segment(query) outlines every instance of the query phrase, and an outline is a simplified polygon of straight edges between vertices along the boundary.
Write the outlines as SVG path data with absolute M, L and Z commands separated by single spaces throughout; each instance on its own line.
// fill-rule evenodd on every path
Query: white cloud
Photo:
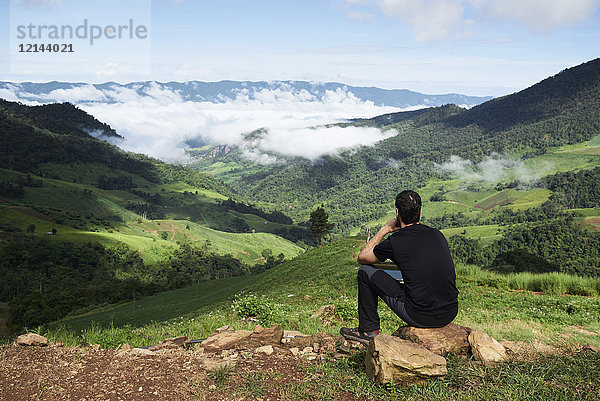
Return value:
M 600 5 L 600 0 L 525 0 L 489 0 L 485 7 L 490 14 L 494 17 L 502 19 L 516 20 L 536 29 L 551 30 L 559 26 L 577 24 L 585 21 L 591 17 Z
M 369 13 L 365 13 L 352 10 L 346 10 L 345 13 L 346 17 L 352 20 L 360 22 L 364 22 L 369 21 L 373 19 L 373 15 Z
M 418 41 L 431 41 L 447 39 L 451 31 L 461 24 L 464 11 L 461 1 L 455 0 L 382 0 L 378 2 L 378 6 L 383 13 L 389 17 L 398 17 L 402 20 L 410 25 L 415 33 L 415 39 Z
M 168 161 L 187 161 L 185 140 L 198 139 L 207 144 L 240 145 L 247 158 L 263 163 L 274 163 L 277 159 L 274 154 L 303 157 L 314 160 L 323 155 L 362 145 L 369 145 L 396 133 L 392 131 L 382 132 L 375 128 L 368 128 L 324 126 L 351 118 L 369 117 L 400 110 L 394 107 L 380 107 L 369 101 L 363 101 L 347 90 L 326 91 L 321 98 L 305 90 L 295 90 L 286 86 L 256 91 L 240 90 L 234 99 L 224 98 L 219 102 L 196 102 L 184 100 L 180 94 L 156 83 L 145 87 L 139 86 L 128 88 L 116 85 L 106 90 L 99 90 L 90 85 L 56 90 L 44 95 L 18 94 L 16 88 L 5 90 L 7 96 L 14 100 L 20 96 L 45 102 L 58 101 L 69 101 L 116 129 L 125 139 L 119 145 L 126 150 L 144 153 Z M 245 134 L 264 127 L 262 138 L 251 147 L 243 139 Z
M 93 86 L 88 84 L 83 86 L 66 89 L 57 89 L 45 94 L 36 95 L 41 100 L 52 102 L 66 102 L 77 103 L 87 101 L 103 101 L 107 100 L 104 94 Z
M 27 7 L 39 7 L 54 8 L 62 5 L 62 0 L 11 0 L 13 1 L 12 5 L 21 5 Z
M 558 27 L 582 23 L 591 18 L 600 6 L 600 0 L 438 0 L 343 0 L 343 11 L 349 19 L 358 19 L 371 15 L 368 11 L 374 7 L 387 17 L 400 19 L 411 28 L 417 41 L 438 41 L 452 38 L 456 39 L 475 36 L 478 23 L 491 19 L 502 22 L 516 22 L 532 29 L 550 31 Z
M 18 95 L 17 96 L 18 90 L 16 87 L 12 85 L 8 85 L 8 88 L 0 88 L 0 98 L 3 99 L 10 101 L 20 101 L 20 99 Z
M 538 180 L 549 172 L 552 166 L 551 163 L 544 163 L 533 166 L 527 166 L 523 160 L 500 155 L 495 153 L 487 157 L 482 161 L 478 163 L 474 163 L 470 160 L 454 155 L 451 156 L 449 161 L 435 167 L 440 171 L 448 173 L 466 182 L 478 182 L 491 185 L 501 182 L 505 182 L 517 180 L 526 184 L 534 182 Z
M 121 71 L 117 63 L 107 63 L 102 67 L 95 72 L 98 77 L 102 79 L 112 79 L 116 77 Z

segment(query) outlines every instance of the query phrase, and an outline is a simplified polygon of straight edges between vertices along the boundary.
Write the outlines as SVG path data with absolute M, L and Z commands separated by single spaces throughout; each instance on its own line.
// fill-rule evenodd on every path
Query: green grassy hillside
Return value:
M 85 315 L 69 317 L 53 324 L 48 332 L 52 337 L 79 341 L 98 342 L 116 346 L 119 342 L 127 341 L 135 345 L 144 345 L 158 341 L 165 335 L 186 335 L 197 338 L 206 336 L 219 325 L 230 324 L 236 327 L 249 327 L 256 323 L 242 321 L 231 307 L 249 294 L 257 294 L 259 304 L 268 306 L 262 318 L 263 324 L 281 323 L 288 329 L 297 329 L 307 332 L 325 331 L 336 332 L 341 325 L 356 325 L 356 279 L 357 265 L 353 260 L 365 241 L 358 238 L 347 238 L 320 247 L 259 275 L 218 280 L 156 295 L 138 301 L 91 311 Z M 541 343 L 567 348 L 585 344 L 600 344 L 600 336 L 584 332 L 597 333 L 600 329 L 600 324 L 595 317 L 600 313 L 600 279 L 589 279 L 559 274 L 516 274 L 502 275 L 482 270 L 478 267 L 459 264 L 457 268 L 460 310 L 456 323 L 480 328 L 501 340 Z M 338 312 L 331 323 L 311 318 L 311 314 L 323 304 L 335 304 Z M 383 305 L 381 309 L 384 332 L 392 332 L 398 325 L 400 320 Z

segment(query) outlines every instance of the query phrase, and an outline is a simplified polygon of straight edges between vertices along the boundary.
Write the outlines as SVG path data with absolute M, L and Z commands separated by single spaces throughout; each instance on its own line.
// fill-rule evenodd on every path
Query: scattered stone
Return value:
M 311 345 L 313 341 L 312 336 L 306 336 L 302 337 L 298 336 L 290 339 L 286 344 L 290 347 L 295 347 L 301 349 Z
M 43 336 L 33 333 L 28 333 L 19 336 L 16 340 L 16 344 L 24 346 L 48 346 L 48 339 Z
M 582 353 L 589 352 L 597 353 L 600 352 L 600 348 L 592 345 L 586 345 L 582 347 L 581 351 Z
M 443 357 L 433 353 L 421 345 L 389 335 L 379 334 L 369 344 L 365 361 L 365 366 L 367 373 L 372 380 L 380 384 L 386 384 L 392 382 L 407 385 L 422 383 L 430 378 L 443 376 L 447 374 L 446 361 Z
M 391 335 L 420 344 L 432 352 L 439 355 L 456 354 L 460 354 L 467 355 L 471 349 L 468 340 L 468 336 L 472 329 L 452 323 L 440 328 L 417 328 L 410 326 L 401 326 Z
M 211 334 L 211 336 L 224 332 L 231 332 L 235 331 L 230 325 L 226 325 L 218 328 Z
M 254 331 L 252 331 L 256 334 L 260 334 L 264 329 L 260 324 L 258 324 L 254 327 Z
M 475 329 L 471 331 L 468 337 L 469 345 L 470 343 L 472 353 L 475 359 L 485 363 L 494 363 L 501 362 L 507 359 L 507 355 L 505 347 L 496 340 L 480 330 Z
M 302 355 L 306 354 L 311 353 L 313 352 L 313 348 L 309 346 L 307 347 L 306 347 L 301 351 L 300 352 L 301 356 Z
M 313 342 L 312 347 L 314 351 L 314 352 L 318 353 L 320 349 L 320 347 L 319 343 L 314 343 Z
M 304 334 L 298 331 L 294 331 L 284 330 L 284 338 L 306 337 L 310 336 L 305 334 Z
M 100 344 L 93 344 L 91 348 L 93 349 L 91 350 L 97 351 L 101 350 L 101 348 Z
M 203 358 L 198 361 L 208 370 L 212 372 L 217 371 L 226 367 L 230 367 L 235 365 L 235 362 L 231 360 L 226 360 L 218 358 Z
M 170 349 L 185 348 L 189 346 L 190 343 L 187 336 L 180 337 L 176 337 L 168 338 L 164 340 L 160 343 L 149 347 L 149 350 L 156 351 L 164 349 Z
M 159 354 L 157 354 L 148 349 L 140 348 L 133 348 L 132 350 L 126 351 L 132 355 L 147 356 L 155 356 Z
M 300 350 L 296 347 L 294 347 L 289 349 L 290 353 L 294 356 L 298 356 L 300 354 Z
M 266 346 L 262 346 L 255 349 L 255 353 L 263 353 L 267 355 L 269 355 L 273 354 L 274 351 L 272 346 L 270 345 L 264 345 Z

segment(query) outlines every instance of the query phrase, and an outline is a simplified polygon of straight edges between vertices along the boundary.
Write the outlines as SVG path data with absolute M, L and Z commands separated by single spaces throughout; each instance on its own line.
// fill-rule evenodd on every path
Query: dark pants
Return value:
M 390 307 L 395 314 L 408 324 L 415 327 L 424 327 L 415 322 L 407 313 L 405 307 L 405 298 L 404 285 L 380 269 L 370 265 L 362 265 L 358 271 L 358 297 L 359 331 L 368 332 L 380 329 L 380 321 L 377 309 L 379 296 Z

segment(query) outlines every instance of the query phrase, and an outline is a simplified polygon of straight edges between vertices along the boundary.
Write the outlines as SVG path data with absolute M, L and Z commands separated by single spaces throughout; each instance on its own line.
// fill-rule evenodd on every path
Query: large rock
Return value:
M 496 340 L 480 330 L 475 329 L 471 331 L 468 337 L 468 340 L 471 346 L 472 353 L 475 359 L 487 363 L 495 363 L 504 361 L 507 357 L 506 348 Z
M 259 347 L 264 345 L 268 345 L 281 346 L 284 330 L 278 323 L 272 326 L 267 328 L 256 329 L 248 336 L 239 341 L 237 346 L 240 348 L 254 348 Z
M 439 355 L 456 354 L 468 355 L 470 348 L 468 337 L 471 329 L 452 323 L 440 328 L 417 328 L 410 326 L 401 326 L 392 335 L 420 344 L 432 352 Z
M 366 372 L 372 380 L 379 384 L 394 383 L 408 385 L 421 383 L 431 378 L 447 375 L 446 361 L 443 357 L 435 354 L 418 344 L 389 335 L 379 334 L 369 344 L 365 361 Z
M 247 339 L 254 332 L 245 330 L 230 331 L 226 330 L 213 334 L 201 343 L 201 346 L 204 350 L 212 352 L 219 352 L 223 350 L 228 349 L 235 348 L 241 341 Z
M 27 333 L 17 337 L 16 342 L 18 345 L 27 346 L 44 346 L 48 345 L 48 339 L 40 335 L 33 333 Z

